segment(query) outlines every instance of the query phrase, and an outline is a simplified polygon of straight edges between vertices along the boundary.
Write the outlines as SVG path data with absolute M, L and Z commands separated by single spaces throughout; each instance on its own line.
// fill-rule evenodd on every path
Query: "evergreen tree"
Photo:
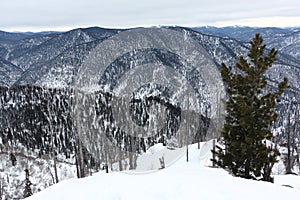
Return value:
M 16 156 L 12 153 L 10 153 L 10 161 L 12 162 L 12 166 L 15 166 L 17 161 Z
M 29 179 L 29 170 L 27 169 L 23 170 L 25 171 L 25 177 L 26 175 L 25 180 L 25 187 L 23 197 L 26 198 L 32 195 L 31 185 L 32 185 L 31 181 Z
M 266 72 L 276 60 L 276 56 L 277 52 L 274 48 L 265 54 L 266 45 L 264 45 L 262 37 L 257 33 L 250 43 L 251 46 L 248 55 L 248 60 L 241 56 L 237 59 L 235 73 L 232 67 L 228 67 L 222 62 L 221 71 L 222 78 L 226 86 L 226 90 L 228 97 L 226 104 L 226 110 L 225 123 L 221 135 L 224 141 L 225 150 L 218 146 L 215 152 L 216 158 L 213 162 L 221 167 L 229 170 L 233 175 L 250 179 L 256 179 L 262 176 L 262 180 L 271 181 L 271 170 L 279 153 L 277 149 L 271 145 L 266 144 L 272 137 L 271 126 L 277 117 L 275 110 L 276 103 L 278 103 L 281 95 L 288 86 L 288 81 L 286 77 L 278 86 L 278 91 L 271 93 L 267 93 L 266 88 L 267 84 L 267 80 L 264 75 Z

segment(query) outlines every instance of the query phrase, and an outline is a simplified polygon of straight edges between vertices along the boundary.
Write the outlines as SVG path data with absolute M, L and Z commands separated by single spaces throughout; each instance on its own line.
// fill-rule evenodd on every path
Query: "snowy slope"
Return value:
M 11 152 L 4 148 L 1 149 L 0 158 L 0 183 L 2 191 L 2 195 L 0 195 L 0 199 L 20 199 L 23 197 L 24 187 L 25 174 L 24 170 L 28 168 L 30 175 L 30 179 L 32 183 L 31 189 L 33 193 L 36 193 L 54 184 L 55 184 L 54 177 L 54 173 L 53 160 L 47 159 L 45 155 L 43 158 L 39 158 L 38 155 L 28 150 L 25 157 L 24 153 L 18 153 L 21 152 L 26 152 L 25 148 L 20 151 L 16 151 L 22 148 L 19 147 L 19 149 L 15 149 L 14 154 L 16 159 L 16 163 L 13 167 L 10 157 Z M 76 177 L 76 166 L 72 164 L 76 161 L 74 161 L 65 159 L 58 159 L 57 164 L 58 180 L 64 180 Z
M 172 165 L 164 169 L 151 173 L 145 173 L 141 174 L 114 172 L 106 174 L 102 172 L 93 175 L 93 176 L 82 179 L 73 179 L 61 182 L 42 191 L 27 199 L 30 200 L 64 200 L 68 199 L 77 200 L 87 199 L 91 200 L 96 199 L 120 199 L 124 200 L 143 199 L 168 199 L 172 200 L 181 199 L 208 199 L 212 200 L 217 199 L 239 200 L 242 199 L 246 200 L 263 199 L 284 199 L 295 198 L 300 196 L 300 176 L 276 176 L 274 184 L 249 180 L 233 177 L 223 170 L 212 168 L 207 166 L 210 156 L 209 145 L 205 145 L 201 144 L 202 149 L 198 150 L 196 144 L 189 147 L 189 162 L 187 163 L 184 155 Z M 159 147 L 157 152 L 166 151 Z M 286 187 L 281 185 L 289 185 L 295 188 Z

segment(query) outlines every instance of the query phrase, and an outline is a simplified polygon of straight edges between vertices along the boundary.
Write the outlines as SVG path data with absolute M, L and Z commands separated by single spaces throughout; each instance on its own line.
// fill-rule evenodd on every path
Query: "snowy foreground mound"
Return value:
M 201 144 L 201 150 L 197 149 L 197 145 L 190 146 L 189 151 L 189 162 L 186 162 L 186 157 L 182 156 L 173 164 L 165 169 L 150 173 L 130 173 L 114 172 L 106 174 L 102 172 L 97 173 L 90 177 L 82 179 L 73 179 L 61 182 L 46 189 L 28 198 L 30 200 L 81 200 L 85 199 L 92 200 L 96 200 L 116 199 L 121 200 L 148 199 L 163 200 L 167 199 L 174 200 L 178 199 L 183 200 L 197 199 L 224 200 L 236 200 L 279 199 L 295 199 L 300 197 L 300 176 L 275 176 L 275 184 L 249 180 L 230 176 L 225 170 L 208 167 L 210 154 L 209 145 Z M 155 149 L 159 152 L 158 153 L 166 155 L 169 150 L 159 147 Z M 288 185 L 292 187 L 282 186 Z M 155 158 L 155 153 L 152 151 Z

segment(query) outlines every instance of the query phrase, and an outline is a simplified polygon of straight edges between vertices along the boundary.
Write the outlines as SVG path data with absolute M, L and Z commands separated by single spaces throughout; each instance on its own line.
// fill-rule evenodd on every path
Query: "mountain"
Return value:
M 269 38 L 273 36 L 278 37 L 282 36 L 296 32 L 300 30 L 300 28 L 297 27 L 293 28 L 286 28 L 266 27 L 257 27 L 237 26 L 219 27 L 207 26 L 203 26 L 201 27 L 194 27 L 192 28 L 193 30 L 207 34 L 223 37 L 233 38 L 243 42 L 247 42 L 251 40 L 256 33 L 260 33 L 263 37 L 264 38 Z
M 36 34 L 34 33 L 14 33 L 2 31 L 0 31 L 0 39 L 1 43 L 9 43 L 15 41 L 21 40 L 27 38 L 27 37 L 31 37 L 31 36 Z
M 300 98 L 300 62 L 298 57 L 299 29 L 295 28 L 283 29 L 271 28 L 229 27 L 222 29 L 211 27 L 202 28 L 166 27 L 162 29 L 141 29 L 148 36 L 146 40 L 133 29 L 123 30 L 93 27 L 63 32 L 29 33 L 12 33 L 0 32 L 0 144 L 2 149 L 0 159 L 5 161 L 0 167 L 0 183 L 5 186 L 7 198 L 20 198 L 20 183 L 23 177 L 19 174 L 27 167 L 36 183 L 33 187 L 34 193 L 56 182 L 55 173 L 59 175 L 58 181 L 73 177 L 82 177 L 108 167 L 114 171 L 137 168 L 137 159 L 158 142 L 172 149 L 181 147 L 188 143 L 195 143 L 217 136 L 221 125 L 222 102 L 225 97 L 218 69 L 223 62 L 234 67 L 236 58 L 241 55 L 246 56 L 249 49 L 248 42 L 256 31 L 262 31 L 268 45 L 281 49 L 278 55 L 278 60 L 266 75 L 269 81 L 268 90 L 274 90 L 277 83 L 285 77 L 289 78 L 290 88 L 284 95 L 282 103 L 278 107 L 280 114 L 279 122 L 274 125 L 275 130 L 285 130 L 288 124 L 286 119 L 289 114 L 288 110 L 297 110 L 297 106 L 291 107 L 291 103 L 296 105 Z M 158 47 L 164 47 L 163 39 L 168 39 L 168 45 L 189 44 L 193 47 L 182 45 L 176 53 Z M 78 83 L 92 82 L 97 84 L 87 88 L 74 87 Z M 203 57 L 197 60 L 194 53 L 199 51 Z M 121 41 L 132 40 L 135 47 Z M 132 86 L 134 90 L 129 94 L 126 93 L 127 89 Z M 129 96 L 121 97 L 117 96 L 118 92 Z M 18 161 L 15 167 L 13 160 L 14 155 Z M 280 139 L 285 138 L 283 133 L 279 132 Z M 186 101 L 188 95 L 193 100 Z M 120 48 L 116 52 L 112 47 Z M 148 43 L 156 46 L 147 47 Z M 191 64 L 190 60 L 199 61 Z M 45 185 L 39 184 L 44 179 Z M 172 32 L 168 35 L 158 34 Z M 284 139 L 281 144 L 286 145 Z M 26 163 L 28 157 L 31 161 Z M 126 34 L 129 32 L 137 35 Z M 103 56 L 99 58 L 97 53 Z
M 16 65 L 20 66 L 24 71 L 30 68 L 35 67 L 47 62 L 52 59 L 56 57 L 63 52 L 75 46 L 89 42 L 94 41 L 92 40 L 102 39 L 111 35 L 117 32 L 117 30 L 110 30 L 98 28 L 90 28 L 88 29 L 77 29 L 61 34 L 48 35 L 44 35 L 33 39 L 32 41 L 27 39 L 25 39 L 24 43 L 16 48 L 16 50 L 12 51 L 9 55 L 8 60 L 9 60 Z M 27 48 L 22 48 L 25 46 Z
M 24 73 L 28 74 L 27 69 L 32 71 L 37 70 L 41 67 L 67 50 L 74 49 L 77 45 L 84 44 L 96 40 L 100 40 L 110 36 L 118 32 L 120 30 L 105 29 L 94 27 L 90 28 L 84 29 L 77 29 L 62 33 L 53 32 L 37 33 L 12 33 L 0 32 L 0 57 L 16 66 Z M 3 84 L 9 86 L 13 84 L 12 82 L 16 82 L 13 76 L 11 80 L 4 79 L 7 69 L 3 69 L 3 74 L 0 78 L 6 80 Z M 19 79 L 23 76 L 19 73 L 16 73 Z
M 299 47 L 300 27 L 288 28 L 262 27 L 264 28 L 252 27 L 235 26 L 223 27 L 222 28 L 207 26 L 201 27 L 195 27 L 191 29 L 202 33 L 221 37 L 226 38 L 232 38 L 240 41 L 244 43 L 248 43 L 253 37 L 256 33 L 260 33 L 263 37 L 266 44 L 268 48 L 276 48 L 281 53 L 290 55 L 295 58 L 300 59 L 300 55 L 298 51 Z
M 17 34 L 15 40 L 10 39 L 17 33 L 0 35 L 0 41 L 5 41 L 9 39 L 10 42 L 0 42 L 0 56 L 5 62 L 1 75 L 2 85 L 10 86 L 14 84 L 28 84 L 45 85 L 53 87 L 65 87 L 72 84 L 72 78 L 76 73 L 83 60 L 95 46 L 99 45 L 103 40 L 125 30 L 110 29 L 106 29 L 95 27 L 75 30 L 60 33 L 30 34 Z M 254 33 L 259 32 L 263 35 L 268 48 L 274 47 L 279 50 L 278 61 L 268 73 L 269 79 L 273 82 L 279 82 L 285 76 L 289 78 L 292 88 L 296 89 L 300 88 L 299 81 L 299 66 L 300 61 L 299 56 L 299 28 L 289 28 L 285 29 L 277 28 L 228 27 L 223 28 L 209 27 L 199 27 L 190 29 L 178 27 L 169 27 L 178 31 L 186 31 L 203 46 L 217 65 L 223 62 L 229 65 L 234 65 L 235 58 L 240 55 L 246 55 L 249 48 L 248 42 L 253 37 Z M 15 71 L 17 67 L 17 70 L 14 76 L 11 76 L 11 71 Z M 8 68 L 13 68 L 9 71 L 8 72 Z
M 249 48 L 249 44 L 244 42 L 240 40 L 241 38 L 234 39 L 227 37 L 214 36 L 210 34 L 205 34 L 201 32 L 195 32 L 191 35 L 196 38 L 207 51 L 218 65 L 223 62 L 228 66 L 234 66 L 236 58 L 242 54 L 246 58 Z M 299 93 L 300 84 L 298 80 L 300 79 L 300 61 L 298 58 L 279 50 L 278 60 L 267 73 L 268 78 L 271 86 L 275 85 L 272 83 L 277 83 L 285 77 L 289 78 L 289 82 L 292 89 L 291 91 L 297 96 L 296 92 Z M 211 31 L 216 30 L 216 34 L 219 35 L 223 34 L 224 35 L 231 30 L 234 37 L 236 31 L 236 37 L 241 31 L 247 33 L 248 29 L 251 29 L 253 33 L 261 29 L 249 28 L 228 27 L 223 29 L 213 27 Z M 287 45 L 282 44 L 282 48 L 288 48 L 298 53 L 297 48 L 298 43 L 294 42 L 293 44 Z M 281 37 L 279 35 L 277 38 L 278 43 L 283 42 L 283 38 L 288 37 L 288 34 Z M 266 28 L 261 30 L 267 32 L 265 33 L 271 32 L 269 36 L 270 38 L 272 33 L 273 28 Z M 289 31 L 294 34 L 299 34 L 293 29 Z M 202 31 L 202 29 L 197 29 L 198 31 Z M 248 41 L 252 40 L 250 37 Z M 266 46 L 270 49 L 272 47 Z M 265 39 L 265 40 L 267 44 L 267 39 Z M 208 29 L 206 27 L 204 30 Z M 283 30 L 283 31 L 287 31 L 289 30 Z M 299 38 L 297 41 L 299 42 Z M 273 29 L 277 30 L 276 28 Z
M 0 80 L 0 85 L 5 86 L 9 86 L 14 84 L 18 79 L 21 75 L 22 74 L 22 70 L 21 69 L 10 62 L 2 58 L 0 58 L 0 75 L 1 79 Z

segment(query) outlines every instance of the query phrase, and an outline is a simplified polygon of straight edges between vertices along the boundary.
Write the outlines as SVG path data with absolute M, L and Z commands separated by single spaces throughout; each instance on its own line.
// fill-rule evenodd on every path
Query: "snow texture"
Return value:
M 233 177 L 222 169 L 213 168 L 209 167 L 210 163 L 208 158 L 211 157 L 210 149 L 211 145 L 211 140 L 207 144 L 201 143 L 202 148 L 199 150 L 196 144 L 189 146 L 189 162 L 186 162 L 185 156 L 181 157 L 177 162 L 172 165 L 154 173 L 140 174 L 116 172 L 109 173 L 99 172 L 90 177 L 79 179 L 73 179 L 61 182 L 48 188 L 41 192 L 32 196 L 27 200 L 61 200 L 70 199 L 75 200 L 90 199 L 99 199 L 103 200 L 110 199 L 126 200 L 143 199 L 168 199 L 172 200 L 181 199 L 186 199 L 235 200 L 274 199 L 294 199 L 300 196 L 300 177 L 291 175 L 285 176 L 275 176 L 275 184 Z M 147 153 L 154 153 L 162 151 L 167 151 L 165 147 L 157 145 Z

